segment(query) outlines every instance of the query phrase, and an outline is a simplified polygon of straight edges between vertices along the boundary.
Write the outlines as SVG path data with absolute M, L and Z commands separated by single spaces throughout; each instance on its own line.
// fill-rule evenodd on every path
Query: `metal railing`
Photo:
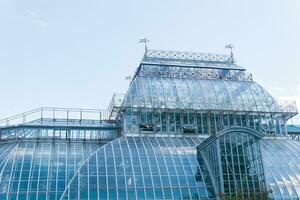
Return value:
M 297 107 L 296 101 L 295 101 L 279 100 L 278 102 L 281 110 L 283 111 L 281 112 L 288 113 L 296 113 L 298 112 Z
M 145 56 L 146 60 L 147 58 L 166 59 L 175 60 L 190 61 L 213 62 L 220 62 L 225 63 L 232 64 L 231 56 L 226 54 L 218 54 L 204 53 L 196 52 L 176 51 L 172 51 L 156 50 L 148 49 L 146 52 Z
M 108 108 L 109 118 L 114 119 L 118 113 L 123 108 L 141 108 L 172 109 L 201 110 L 233 112 L 243 112 L 268 113 L 273 114 L 275 113 L 285 115 L 289 119 L 299 113 L 298 112 L 296 102 L 297 101 L 287 100 L 276 100 L 267 102 L 267 101 L 240 100 L 224 99 L 216 99 L 208 98 L 199 100 L 195 99 L 192 100 L 183 98 L 179 101 L 173 101 L 173 98 L 169 98 L 165 99 L 164 97 L 160 98 L 152 97 L 139 96 L 135 96 L 132 98 L 132 102 L 124 102 L 125 94 L 115 93 L 113 96 Z
M 108 112 L 110 116 L 109 117 L 110 119 L 114 119 L 119 110 L 123 105 L 124 97 L 125 99 L 125 94 L 119 93 L 114 93 L 108 108 Z
M 81 122 L 82 121 L 92 120 L 97 121 L 108 120 L 109 118 L 109 114 L 107 110 L 99 109 L 90 109 L 68 108 L 46 107 L 43 107 L 36 109 L 26 112 L 10 117 L 3 119 L 0 120 L 0 127 L 7 126 L 11 126 L 15 125 L 31 123 L 39 121 L 42 123 L 43 119 L 55 121 L 59 121 L 63 119 L 64 121 L 68 122 L 77 121 Z

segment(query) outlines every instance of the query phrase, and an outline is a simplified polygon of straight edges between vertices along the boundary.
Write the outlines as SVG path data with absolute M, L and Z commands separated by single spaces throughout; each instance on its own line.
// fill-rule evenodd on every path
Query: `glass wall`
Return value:
M 200 145 L 198 147 L 198 160 L 206 164 L 207 168 L 209 169 L 210 175 L 214 180 L 215 186 L 222 199 L 232 197 L 239 199 L 238 196 L 255 199 L 260 199 L 267 200 L 268 193 L 266 186 L 262 161 L 260 145 L 260 137 L 251 134 L 239 128 L 235 128 L 227 132 L 217 134 L 217 136 L 212 136 L 206 140 Z
M 211 113 L 201 112 L 182 112 L 175 110 L 168 110 L 164 109 L 160 110 L 156 109 L 134 109 L 128 108 L 125 112 L 123 124 L 125 134 L 155 133 L 160 134 L 178 135 L 201 134 L 214 134 L 225 128 L 233 126 L 239 126 L 248 127 L 262 132 L 270 136 L 281 135 L 285 135 L 284 123 L 282 120 L 281 116 L 268 114 L 247 114 L 227 113 L 209 112 Z
M 262 195 L 266 190 L 263 167 L 262 163 L 261 152 L 259 142 L 260 141 L 253 136 L 248 134 L 235 132 L 236 133 L 231 133 L 220 138 L 220 149 L 222 168 L 223 175 L 224 193 L 229 196 L 234 196 L 239 193 L 246 197 L 251 197 L 251 195 L 259 194 Z

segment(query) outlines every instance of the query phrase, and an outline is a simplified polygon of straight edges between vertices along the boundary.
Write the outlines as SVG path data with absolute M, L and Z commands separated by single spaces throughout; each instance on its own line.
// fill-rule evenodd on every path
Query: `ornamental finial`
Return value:
M 229 45 L 225 45 L 226 50 L 227 49 L 230 49 L 231 57 L 232 64 L 233 62 L 234 64 L 233 50 L 234 46 L 231 44 L 227 44 Z
M 139 42 L 140 43 L 144 43 L 145 47 L 145 53 L 147 53 L 148 48 L 147 43 L 150 42 L 147 38 L 142 38 L 144 39 L 140 39 Z

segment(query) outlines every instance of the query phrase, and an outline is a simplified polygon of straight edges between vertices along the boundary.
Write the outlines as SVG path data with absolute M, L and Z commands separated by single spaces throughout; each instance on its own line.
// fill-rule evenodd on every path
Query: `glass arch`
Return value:
M 62 199 L 215 199 L 214 191 L 207 171 L 198 163 L 196 155 L 196 146 L 200 143 L 202 139 L 195 138 L 157 137 L 122 137 L 115 140 L 96 151 L 85 163 L 76 174 L 71 181 L 63 194 Z

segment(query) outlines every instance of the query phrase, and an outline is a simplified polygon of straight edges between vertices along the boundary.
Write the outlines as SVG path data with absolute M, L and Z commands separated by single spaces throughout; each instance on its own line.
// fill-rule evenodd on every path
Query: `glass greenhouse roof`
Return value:
M 263 139 L 261 143 L 262 155 L 265 172 L 266 180 L 271 190 L 275 200 L 281 200 L 296 199 L 300 199 L 300 157 L 299 159 L 300 151 L 300 142 L 298 141 L 287 140 L 273 139 Z
M 34 141 L 26 141 L 22 142 L 0 143 L 0 199 L 59 199 L 66 187 L 69 181 L 74 175 L 83 162 L 104 143 L 94 142 L 85 142 L 85 143 L 42 141 L 38 142 Z
M 290 116 L 296 115 L 297 111 L 296 107 L 293 102 L 278 102 L 262 87 L 253 80 L 251 74 L 245 73 L 246 69 L 235 64 L 233 59 L 230 55 L 216 54 L 207 54 L 190 52 L 147 50 L 137 70 L 122 104 L 123 108 L 136 108 L 169 109 L 212 111 L 255 112 L 262 113 L 284 113 Z
M 254 81 L 237 81 L 215 80 L 191 79 L 164 78 L 156 77 L 137 76 L 133 81 L 127 94 L 124 101 L 124 107 L 135 108 L 156 108 L 177 109 L 200 110 L 225 111 L 242 111 L 265 112 L 273 113 L 284 112 L 282 108 L 267 91 Z
M 197 159 L 196 146 L 204 140 L 198 138 L 170 137 L 122 137 L 104 145 L 100 143 L 84 142 L 54 142 L 50 141 L 30 142 L 12 142 L 0 144 L 0 199 L 79 199 L 93 199 L 98 196 L 104 199 L 111 197 L 132 197 L 132 199 L 143 198 L 152 199 L 156 197 L 172 197 L 179 199 L 183 197 L 199 199 L 215 198 L 208 173 Z M 272 195 L 275 200 L 290 199 L 300 199 L 300 157 L 300 142 L 286 139 L 262 139 L 261 144 L 262 158 L 264 166 L 267 186 L 272 190 Z
M 65 191 L 62 199 L 164 199 L 215 199 L 214 191 L 207 172 L 199 164 L 196 157 L 197 153 L 195 146 L 201 142 L 201 139 L 195 138 L 182 138 L 130 137 L 122 137 L 104 146 L 97 151 L 89 158 L 72 179 Z

